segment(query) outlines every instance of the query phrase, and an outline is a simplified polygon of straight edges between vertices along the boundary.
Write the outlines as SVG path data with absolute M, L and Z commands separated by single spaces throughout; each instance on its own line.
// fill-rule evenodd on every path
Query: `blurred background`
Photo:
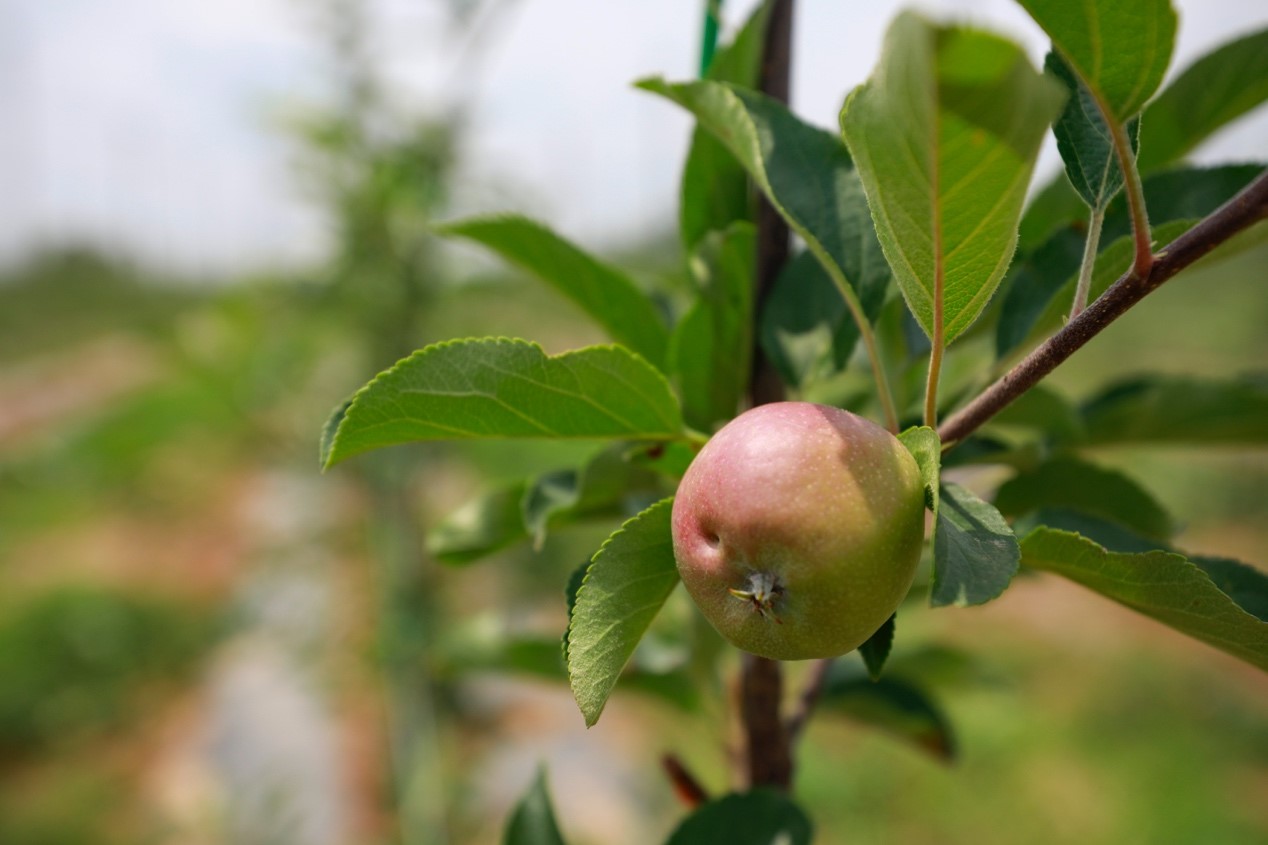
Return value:
M 728 719 L 716 700 L 661 683 L 617 692 L 598 727 L 586 732 L 557 667 L 566 579 L 614 526 L 601 519 L 460 567 L 429 557 L 424 536 L 479 492 L 584 461 L 596 444 L 479 444 L 391 450 L 320 475 L 316 440 L 329 411 L 382 367 L 436 339 L 490 335 L 530 337 L 552 352 L 604 340 L 570 305 L 520 273 L 427 236 L 426 223 L 474 212 L 520 210 L 633 272 L 651 289 L 673 289 L 685 275 L 675 236 L 677 183 L 691 125 L 677 110 L 629 87 L 641 75 L 693 76 L 699 60 L 702 3 L 557 0 L 61 0 L 0 0 L 0 844 L 147 843 L 491 843 L 540 763 L 547 766 L 563 829 L 576 844 L 657 842 L 682 814 L 656 760 L 674 749 L 718 792 L 727 784 Z M 1268 841 L 1268 680 L 1261 672 L 1063 582 L 1029 577 L 985 609 L 906 612 L 895 657 L 923 672 L 957 735 L 954 764 L 845 718 L 822 717 L 801 750 L 799 788 L 827 843 L 1248 843 Z M 1261 247 L 1167 285 L 1058 372 L 1051 382 L 1077 400 L 1112 377 L 1144 370 L 1224 376 L 1268 362 L 1268 251 Z M 1268 565 L 1268 454 L 1120 448 L 1095 457 L 1137 478 L 1185 523 L 1179 547 Z M 809 120 L 831 128 L 845 92 L 868 75 L 896 5 L 806 1 L 797 8 L 793 104 Z M 1219 43 L 1268 24 L 1268 7 L 1257 0 L 1184 1 L 1174 72 Z M 1039 63 L 1046 44 L 1015 3 L 920 3 L 930 14 L 981 23 L 1019 39 Z M 1206 163 L 1264 158 L 1268 115 L 1262 111 L 1224 130 L 1194 157 Z M 755 4 L 732 0 L 724 20 L 732 28 Z M 1051 148 L 1042 158 L 1040 182 L 1058 168 Z M 678 595 L 667 616 L 689 617 Z

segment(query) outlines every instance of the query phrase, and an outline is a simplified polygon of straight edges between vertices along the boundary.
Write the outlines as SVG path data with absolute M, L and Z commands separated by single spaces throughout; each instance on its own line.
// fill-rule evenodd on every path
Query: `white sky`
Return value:
M 197 271 L 228 272 L 319 257 L 326 245 L 322 216 L 304 199 L 291 163 L 292 148 L 271 117 L 289 101 L 320 98 L 325 81 L 316 34 L 300 0 L 0 0 L 0 260 L 12 258 L 34 245 L 75 238 L 113 245 L 169 267 Z M 700 24 L 699 0 L 515 0 L 491 30 L 478 78 L 458 90 L 453 73 L 461 52 L 440 26 L 437 0 L 375 0 L 381 25 L 378 51 L 392 76 L 422 109 L 452 95 L 467 97 L 471 122 L 458 189 L 463 211 L 519 210 L 541 218 L 570 236 L 599 250 L 674 214 L 677 182 L 690 123 L 674 106 L 629 87 L 633 79 L 656 73 L 679 79 L 695 72 Z M 800 0 L 795 32 L 794 109 L 813 122 L 832 128 L 842 98 L 874 65 L 884 28 L 904 3 Z M 1268 3 L 1263 0 L 1180 0 L 1181 29 L 1172 72 L 1228 38 L 1268 25 Z M 1039 62 L 1047 42 L 1012 0 L 925 0 L 915 5 L 935 18 L 974 22 L 1016 37 Z M 1268 114 L 1261 113 L 1224 132 L 1198 158 L 1209 161 L 1268 157 Z M 736 21 L 754 5 L 753 0 L 729 0 L 727 18 Z M 1049 149 L 1040 168 L 1057 167 Z

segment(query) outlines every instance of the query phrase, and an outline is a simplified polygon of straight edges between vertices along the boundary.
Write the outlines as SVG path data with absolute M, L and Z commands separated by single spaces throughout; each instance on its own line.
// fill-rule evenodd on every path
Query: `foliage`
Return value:
M 749 370 L 759 344 L 791 396 L 803 395 L 853 377 L 859 406 L 876 410 L 895 434 L 915 417 L 904 386 L 926 369 L 923 424 L 900 435 L 920 466 L 932 522 L 927 593 L 931 607 L 980 605 L 1004 595 L 1020 571 L 1055 573 L 1262 669 L 1266 668 L 1263 612 L 1268 581 L 1256 568 L 1172 548 L 1178 520 L 1129 474 L 1100 465 L 1089 450 L 1146 443 L 1263 445 L 1263 376 L 1208 381 L 1149 372 L 1124 383 L 1087 383 L 1082 406 L 1046 387 L 1020 388 L 1014 373 L 1064 360 L 1118 316 L 1108 301 L 1140 296 L 1263 218 L 1263 165 L 1157 172 L 1268 95 L 1255 83 L 1236 93 L 1225 83 L 1237 69 L 1258 67 L 1257 36 L 1217 49 L 1155 97 L 1169 65 L 1178 23 L 1168 0 L 1020 1 L 1053 44 L 1042 74 L 1014 42 L 986 32 L 900 13 L 888 32 L 877 70 L 845 100 L 839 136 L 808 125 L 754 86 L 765 4 L 700 81 L 643 80 L 639 86 L 688 110 L 697 123 L 684 177 L 680 236 L 693 284 L 664 324 L 658 304 L 666 298 L 540 224 L 513 216 L 478 218 L 438 227 L 438 234 L 473 239 L 544 280 L 617 342 L 550 356 L 530 341 L 486 338 L 431 345 L 378 376 L 335 413 L 322 441 L 324 465 L 376 448 L 417 440 L 507 438 L 604 439 L 609 486 L 591 496 L 595 463 L 508 485 L 480 499 L 432 535 L 432 548 L 459 563 L 593 515 L 629 518 L 569 582 L 564 652 L 570 684 L 587 726 L 593 725 L 677 586 L 666 498 L 647 506 L 653 493 L 670 493 L 694 449 L 755 397 Z M 951 721 L 919 684 L 883 673 L 904 632 L 892 617 L 860 650 L 870 680 L 823 664 L 802 701 L 888 731 L 946 759 L 955 753 Z M 760 788 L 705 803 L 684 820 L 668 842 L 810 841 L 810 823 L 790 798 Z M 752 254 L 763 233 L 742 182 L 745 176 L 806 247 L 778 279 L 764 277 Z M 512 820 L 511 841 L 560 841 L 541 779 Z M 1066 168 L 1066 179 L 1023 206 L 1039 145 L 1051 126 Z M 725 654 L 701 641 L 685 641 L 698 684 L 717 676 Z M 1193 126 L 1166 117 L 1206 84 L 1214 90 Z M 995 463 L 999 480 L 985 486 L 965 468 Z M 987 407 L 965 430 L 939 417 Z M 980 375 L 1027 356 L 987 390 Z M 1159 114 L 1158 151 L 1151 153 L 1150 114 Z M 1235 193 L 1253 212 L 1236 217 Z M 866 362 L 851 356 L 860 339 Z

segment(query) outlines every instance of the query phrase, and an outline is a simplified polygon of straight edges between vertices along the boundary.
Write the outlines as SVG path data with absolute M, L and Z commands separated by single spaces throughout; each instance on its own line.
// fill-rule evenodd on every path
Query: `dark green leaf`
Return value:
M 1035 275 L 1019 275 L 1009 290 L 1001 310 L 996 339 L 997 352 L 1002 357 L 1018 346 L 1043 336 L 1061 326 L 1065 315 L 1069 312 L 1078 275 L 1077 262 L 1061 284 L 1053 284 L 1056 275 L 1046 269 Z M 1134 254 L 1134 241 L 1128 234 L 1106 244 L 1097 256 L 1090 287 L 1089 302 L 1094 301 L 1130 268 Z M 1174 220 L 1155 227 L 1152 231 L 1156 251 L 1192 227 L 1194 220 Z M 1055 253 L 1067 254 L 1073 244 L 1068 235 L 1058 235 L 1067 239 L 1065 246 L 1043 251 L 1043 259 L 1052 256 L 1053 266 L 1057 266 Z
M 1177 554 L 1159 551 L 1137 554 L 1120 554 L 1106 551 L 1092 541 L 1068 532 L 1040 527 L 1028 534 L 1021 543 L 1024 564 L 1031 568 L 1054 572 L 1221 650 L 1268 671 L 1268 624 L 1236 604 L 1229 595 L 1221 591 L 1203 569 Z
M 1070 95 L 1062 113 L 1052 127 L 1068 178 L 1088 206 L 1095 209 L 1103 209 L 1123 185 L 1123 172 L 1118 163 L 1110 130 L 1091 92 L 1056 52 L 1049 52 L 1044 67 L 1065 85 Z M 1139 120 L 1132 120 L 1126 127 L 1135 153 L 1138 144 Z
M 912 683 L 888 677 L 875 681 L 855 676 L 836 664 L 823 693 L 822 706 L 825 713 L 838 713 L 907 741 L 945 761 L 955 759 L 955 742 L 951 727 L 940 707 L 925 693 Z
M 761 788 L 742 794 L 730 794 L 701 806 L 683 821 L 667 841 L 666 845 L 811 845 L 813 834 L 811 822 L 804 813 L 787 795 L 769 788 Z
M 1025 342 L 1049 305 L 1071 284 L 1071 280 L 1076 278 L 1086 236 L 1086 227 L 1062 228 L 1034 251 L 1024 256 L 1015 267 L 1005 287 L 996 328 L 996 356 L 1002 359 Z
M 1043 508 L 1067 508 L 1112 521 L 1152 539 L 1165 542 L 1175 530 L 1172 520 L 1152 496 L 1124 474 L 1099 467 L 1072 456 L 1065 455 L 1052 458 L 1032 470 L 1019 474 L 999 487 L 994 503 L 1002 514 L 1015 517 Z
M 1200 567 L 1220 590 L 1244 610 L 1263 622 L 1268 622 L 1268 576 L 1260 570 L 1235 560 L 1223 558 L 1200 556 L 1190 556 L 1191 562 Z
M 1035 192 L 1027 206 L 1020 223 L 1018 252 L 1024 256 L 1036 249 L 1054 235 L 1057 231 L 1074 223 L 1088 221 L 1088 208 L 1063 173 L 1057 173 L 1043 188 Z
M 435 229 L 442 235 L 466 238 L 486 246 L 507 261 L 539 277 L 575 303 L 607 331 L 614 340 L 627 346 L 658 367 L 663 365 L 668 342 L 668 330 L 656 306 L 625 273 L 598 260 L 544 226 L 521 216 L 506 215 L 474 218 L 448 223 Z
M 1268 99 L 1268 28 L 1227 43 L 1199 59 L 1176 78 L 1146 109 L 1144 117 L 1144 145 L 1137 164 L 1143 172 L 1163 167 L 1183 157 L 1213 133 Z
M 1125 527 L 1119 522 L 1101 518 L 1075 510 L 1063 508 L 1042 508 L 1013 522 L 1016 534 L 1023 536 L 1031 530 L 1040 526 L 1077 533 L 1112 552 L 1137 553 L 1159 550 L 1168 550 L 1166 544 L 1161 541 L 1147 538 Z
M 1198 220 L 1212 213 L 1264 171 L 1264 164 L 1238 164 L 1210 167 L 1179 168 L 1152 174 L 1144 179 L 1143 189 L 1151 223 L 1155 226 L 1175 220 Z M 1107 240 L 1131 234 L 1130 216 L 1125 198 L 1117 197 L 1107 212 L 1102 237 Z
M 867 669 L 870 678 L 875 681 L 879 679 L 892 647 L 895 630 L 895 615 L 891 615 L 887 621 L 861 645 L 858 649 Z
M 435 344 L 415 353 L 378 376 L 355 395 L 325 455 L 326 467 L 363 451 L 418 440 L 482 438 L 596 438 L 675 439 L 683 435 L 681 414 L 666 379 L 642 359 L 620 346 L 589 347 L 548 357 L 536 343 L 507 339 L 472 339 Z
M 723 230 L 733 223 L 752 219 L 754 203 L 747 175 L 743 167 L 719 140 L 703 127 L 697 127 L 693 133 L 681 184 L 680 233 L 684 248 L 690 253 L 708 232 Z M 710 64 L 707 78 L 756 89 L 770 4 L 763 1 L 757 8 L 730 45 L 719 50 Z
M 890 276 L 868 213 L 862 187 L 844 144 L 838 137 L 802 122 L 776 100 L 746 89 L 713 82 L 670 84 L 658 79 L 640 81 L 639 86 L 687 107 L 702 125 L 723 142 L 778 211 L 826 269 L 844 295 L 856 297 L 864 314 L 873 320 L 883 304 Z
M 1084 404 L 1082 414 L 1088 442 L 1094 444 L 1143 443 L 1258 445 L 1268 444 L 1268 378 L 1262 376 L 1220 381 L 1180 376 L 1146 376 L 1115 384 Z
M 521 510 L 527 483 L 519 481 L 491 490 L 468 502 L 435 527 L 427 536 L 427 551 L 442 563 L 457 565 L 472 562 L 527 538 Z
M 1124 121 L 1138 113 L 1159 86 L 1169 63 L 1175 40 L 1176 16 L 1168 0 L 1017 0 L 1052 39 L 1054 45 L 1102 103 L 1108 117 Z
M 942 485 L 934 536 L 934 559 L 930 601 L 933 606 L 963 606 L 981 604 L 999 596 L 1008 585 L 1017 570 L 1020 556 L 1016 537 L 998 510 L 958 485 L 949 483 Z
M 532 786 L 516 806 L 504 832 L 503 845 L 566 845 L 557 823 L 550 799 L 544 770 L 539 769 Z
M 594 726 L 618 677 L 656 614 L 679 581 L 670 532 L 671 498 L 657 503 L 621 526 L 595 555 L 578 592 L 569 628 L 567 651 L 570 685 L 588 726 Z
M 938 499 L 941 453 L 941 444 L 936 432 L 931 428 L 923 426 L 906 430 L 899 435 L 899 439 L 915 459 L 920 469 L 925 491 L 927 509 L 936 515 L 938 508 Z
M 975 320 L 997 287 L 1013 255 L 1022 203 L 1044 133 L 1065 97 L 1059 85 L 1035 72 L 1016 44 L 976 30 L 934 27 L 913 13 L 901 14 L 887 34 L 879 67 L 868 83 L 849 94 L 841 116 L 842 128 L 862 179 L 880 242 L 909 307 L 929 337 L 935 336 L 935 323 L 943 325 L 947 344 Z M 941 300 L 942 314 L 934 313 Z
M 1037 385 L 1012 402 L 991 421 L 992 425 L 1007 426 L 1034 429 L 1059 442 L 1072 442 L 1080 440 L 1083 436 L 1082 421 L 1075 406 L 1061 394 L 1042 385 Z
M 712 233 L 701 240 L 691 263 L 698 282 L 699 297 L 674 330 L 670 348 L 670 370 L 678 375 L 684 415 L 688 424 L 701 431 L 711 432 L 717 423 L 728 421 L 735 416 L 749 379 L 752 342 L 752 293 L 756 252 L 755 231 L 749 223 L 738 223 L 725 231 Z
M 765 354 L 786 384 L 801 387 L 839 371 L 845 366 L 859 338 L 859 331 L 837 289 L 817 259 L 809 251 L 802 251 L 784 265 L 766 299 L 760 318 L 759 339 Z

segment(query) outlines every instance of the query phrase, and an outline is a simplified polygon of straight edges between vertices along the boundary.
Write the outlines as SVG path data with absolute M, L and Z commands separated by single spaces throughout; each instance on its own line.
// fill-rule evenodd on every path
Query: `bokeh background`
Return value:
M 176 843 L 491 843 L 540 763 L 546 765 L 564 830 L 575 843 L 657 842 L 682 813 L 659 769 L 659 754 L 673 749 L 719 792 L 727 783 L 728 716 L 718 700 L 665 689 L 620 691 L 590 732 L 538 647 L 556 643 L 564 623 L 563 583 L 613 526 L 599 520 L 458 568 L 426 556 L 424 535 L 481 490 L 583 461 L 594 444 L 477 444 L 394 450 L 320 475 L 316 439 L 328 411 L 378 369 L 435 339 L 490 335 L 531 337 L 553 352 L 604 339 L 573 308 L 528 278 L 427 236 L 426 222 L 478 211 L 521 210 L 636 273 L 650 288 L 672 289 L 684 273 L 674 234 L 677 181 L 690 127 L 683 115 L 628 85 L 642 75 L 692 76 L 698 63 L 701 2 L 552 0 L 226 0 L 175 4 L 148 0 L 0 0 L 0 844 Z M 819 820 L 821 843 L 1252 843 L 1268 841 L 1268 683 L 1259 671 L 1063 582 L 1027 577 L 985 609 L 905 612 L 896 657 L 921 670 L 957 733 L 952 765 L 847 718 L 825 715 L 801 748 L 799 793 Z M 1081 352 L 1051 382 L 1076 399 L 1118 375 L 1147 369 L 1215 376 L 1261 368 L 1268 359 L 1268 252 L 1262 247 L 1169 284 Z M 1185 523 L 1178 546 L 1268 565 L 1268 454 L 1115 449 L 1095 457 L 1138 478 Z M 797 11 L 793 106 L 811 121 L 831 127 L 844 93 L 867 76 L 897 5 L 805 1 Z M 1268 8 L 1256 0 L 1184 1 L 1174 71 L 1221 42 L 1268 24 Z M 1038 63 L 1045 43 L 1014 3 L 923 2 L 930 14 L 986 24 L 1020 39 Z M 1234 124 L 1198 152 L 1198 162 L 1262 159 L 1268 148 L 1268 114 Z M 737 23 L 754 3 L 729 2 L 725 20 Z M 1058 168 L 1047 149 L 1041 179 Z M 678 596 L 668 615 L 690 617 Z

